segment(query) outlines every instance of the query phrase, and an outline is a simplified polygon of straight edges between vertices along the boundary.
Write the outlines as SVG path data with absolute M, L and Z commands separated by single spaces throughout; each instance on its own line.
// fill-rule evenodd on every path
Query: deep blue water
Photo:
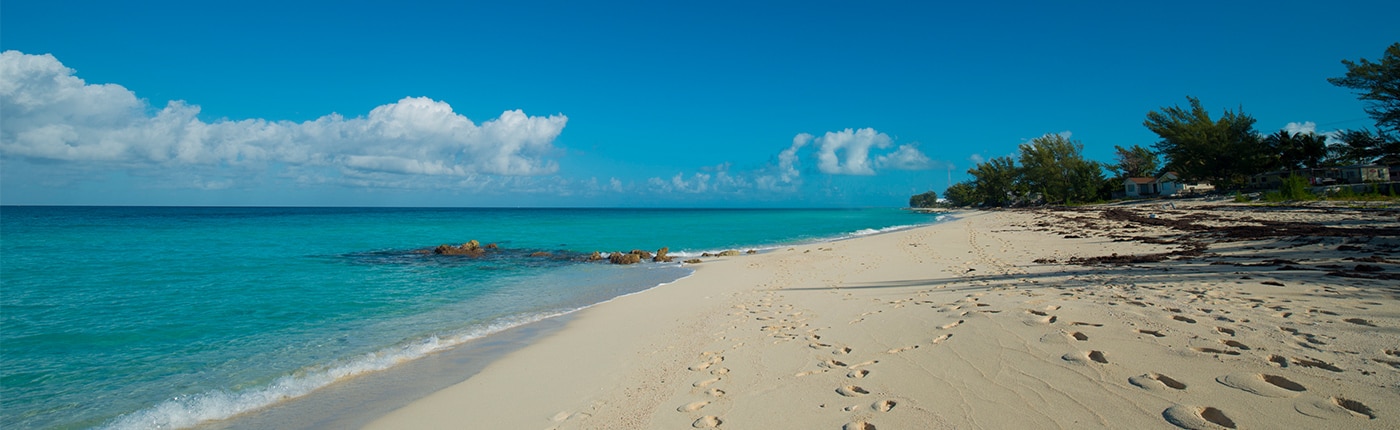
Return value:
M 517 325 L 566 312 L 677 279 L 690 272 L 680 265 L 653 263 L 625 267 L 579 261 L 587 252 L 667 248 L 683 257 L 716 250 L 761 248 L 806 241 L 834 239 L 934 221 L 932 216 L 891 209 L 825 210 L 240 208 L 123 207 L 4 207 L 0 214 L 0 428 L 186 428 L 203 420 L 223 418 L 304 394 L 342 378 L 378 370 Z M 471 239 L 499 244 L 501 251 L 479 259 L 415 253 L 443 243 L 459 244 Z M 552 257 L 528 256 L 537 251 L 551 252 Z

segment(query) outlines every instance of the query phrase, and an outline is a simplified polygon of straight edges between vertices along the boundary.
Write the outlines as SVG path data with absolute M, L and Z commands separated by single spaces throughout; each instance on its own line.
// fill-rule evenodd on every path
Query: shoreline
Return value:
M 706 261 L 688 278 L 579 311 L 564 327 L 487 365 L 480 373 L 380 417 L 365 428 L 454 428 L 492 425 L 510 428 L 649 428 L 664 427 L 939 428 L 1037 426 L 1176 426 L 1191 428 L 1297 425 L 1373 428 L 1400 425 L 1399 375 L 1400 316 L 1397 287 L 1359 276 L 1394 275 L 1396 237 L 1270 237 L 1204 240 L 1205 257 L 1174 254 L 1208 229 L 1273 217 L 1279 223 L 1304 223 L 1338 214 L 1233 210 L 1179 203 L 1180 209 L 1164 210 L 1149 204 L 1066 210 L 971 212 L 934 225 L 840 241 L 782 247 L 766 253 Z M 1348 228 L 1398 228 L 1392 217 L 1361 216 L 1338 209 Z M 1114 208 L 1182 223 L 1154 226 L 1134 219 L 1102 221 L 1100 212 Z M 1170 254 L 1159 261 L 1068 263 L 1075 258 Z M 1290 270 L 1266 264 L 1269 259 L 1338 269 Z
M 577 314 L 597 306 L 666 286 L 693 276 L 698 265 L 664 264 L 689 271 L 678 278 L 543 318 L 508 327 L 378 371 L 369 372 L 333 382 L 303 395 L 282 400 L 223 419 L 201 422 L 192 427 L 202 429 L 283 428 L 356 428 L 407 404 L 469 378 L 503 356 L 559 331 Z M 812 245 L 835 242 L 911 229 L 927 224 L 893 226 L 876 230 L 867 229 L 822 239 L 805 240 L 791 245 Z M 703 257 L 707 263 L 717 261 L 718 256 L 683 251 L 670 254 L 677 257 Z M 743 249 L 753 249 L 750 253 L 767 253 L 787 246 L 780 244 Z M 621 266 L 618 270 L 651 268 Z M 447 378 L 434 377 L 428 374 L 446 374 Z

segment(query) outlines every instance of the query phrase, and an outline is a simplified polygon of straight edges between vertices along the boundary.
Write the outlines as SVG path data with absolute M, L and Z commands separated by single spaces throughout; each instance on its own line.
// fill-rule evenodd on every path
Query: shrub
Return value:
M 1302 176 L 1292 175 L 1282 181 L 1278 193 L 1277 197 L 1284 201 L 1311 200 L 1316 198 L 1308 189 L 1308 180 Z

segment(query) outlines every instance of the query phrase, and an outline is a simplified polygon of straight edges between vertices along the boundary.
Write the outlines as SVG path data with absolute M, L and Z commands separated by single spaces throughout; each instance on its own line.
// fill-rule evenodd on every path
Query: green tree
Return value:
M 933 191 L 929 191 L 924 193 L 918 194 L 910 197 L 909 204 L 910 208 L 928 208 L 937 206 L 938 202 L 937 194 Z
M 1348 70 L 1344 77 L 1329 78 L 1328 81 L 1334 85 L 1356 90 L 1359 99 L 1368 103 L 1364 111 L 1374 119 L 1381 135 L 1391 141 L 1400 140 L 1400 41 L 1388 47 L 1379 62 L 1372 62 L 1363 58 L 1356 62 L 1341 60 Z
M 1021 199 L 1024 195 L 1023 187 L 1020 181 L 1020 170 L 1010 156 L 1004 156 L 991 159 L 979 164 L 967 172 L 974 177 L 973 184 L 977 190 L 983 204 L 990 206 L 1006 206 Z
M 968 206 L 975 206 L 981 204 L 983 200 L 979 192 L 971 182 L 959 182 L 947 188 L 944 194 L 947 201 L 950 205 L 959 207 Z
M 1247 176 L 1260 172 L 1265 156 L 1260 137 L 1253 129 L 1255 119 L 1243 113 L 1226 110 L 1218 120 L 1212 120 L 1197 98 L 1187 96 L 1191 109 L 1184 109 L 1178 106 L 1165 107 L 1148 113 L 1144 125 L 1161 138 L 1153 147 L 1167 159 L 1166 167 L 1187 179 L 1205 179 L 1227 188 L 1243 184 Z
M 1338 143 L 1327 146 L 1327 164 L 1338 165 L 1373 164 L 1400 165 L 1400 140 L 1388 140 L 1384 137 L 1371 130 L 1343 130 L 1337 137 Z
M 1159 162 L 1157 154 L 1150 149 L 1137 145 L 1127 148 L 1115 145 L 1116 158 L 1117 164 L 1110 167 L 1110 169 L 1117 171 L 1119 178 L 1134 177 L 1152 177 L 1157 174 Z
M 1313 133 L 1292 133 L 1285 130 L 1281 130 L 1264 138 L 1263 143 L 1268 150 L 1266 154 L 1266 164 L 1262 167 L 1266 170 L 1292 170 L 1319 167 L 1327 155 L 1326 138 Z
M 1083 144 L 1060 135 L 1049 134 L 1020 145 L 1021 178 L 1026 188 L 1032 193 L 1039 193 L 1047 203 L 1070 203 L 1095 201 L 1103 177 L 1099 163 L 1084 159 L 1082 155 Z

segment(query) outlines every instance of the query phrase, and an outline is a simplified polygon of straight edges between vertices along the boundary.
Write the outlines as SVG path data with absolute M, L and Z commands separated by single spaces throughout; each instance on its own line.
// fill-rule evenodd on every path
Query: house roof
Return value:
M 1149 184 L 1155 182 L 1156 178 L 1146 177 L 1130 177 L 1125 180 L 1138 184 Z

